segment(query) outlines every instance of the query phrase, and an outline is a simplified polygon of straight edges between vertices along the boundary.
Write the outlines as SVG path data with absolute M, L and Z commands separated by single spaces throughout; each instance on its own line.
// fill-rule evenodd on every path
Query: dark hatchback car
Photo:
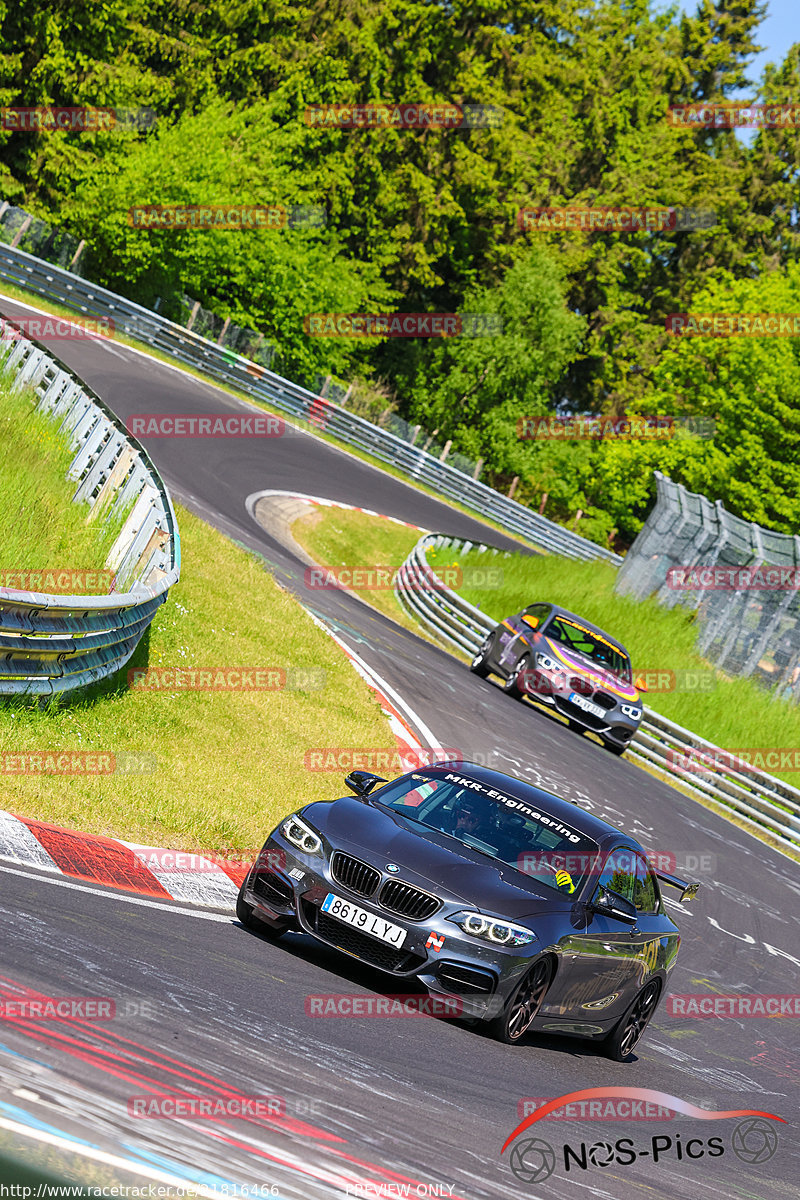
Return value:
M 607 750 L 622 755 L 641 723 L 643 712 L 640 692 L 646 690 L 641 682 L 634 683 L 630 658 L 624 646 L 601 629 L 567 610 L 549 603 L 535 603 L 503 621 L 487 635 L 469 668 L 481 678 L 493 673 L 502 677 L 504 690 L 517 699 L 525 695 L 565 717 L 572 728 L 597 734 Z
M 396 978 L 420 982 L 431 995 L 452 1000 L 451 1014 L 483 1020 L 498 1039 L 514 1044 L 530 1029 L 602 1041 L 608 1054 L 621 1061 L 630 1055 L 662 997 L 678 952 L 680 934 L 663 905 L 658 878 L 690 897 L 698 886 L 652 870 L 639 842 L 570 803 L 508 775 L 467 762 L 455 761 L 408 773 L 389 783 L 365 772 L 354 772 L 345 780 L 356 795 L 310 804 L 283 819 L 269 837 L 241 888 L 236 911 L 241 924 L 273 938 L 298 929 Z

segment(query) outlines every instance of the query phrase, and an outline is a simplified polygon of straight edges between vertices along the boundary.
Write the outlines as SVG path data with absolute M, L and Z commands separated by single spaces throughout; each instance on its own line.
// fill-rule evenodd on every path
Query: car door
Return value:
M 637 990 L 642 975 L 646 943 L 653 939 L 640 926 L 639 917 L 634 927 L 608 914 L 595 912 L 587 905 L 585 911 L 585 927 L 571 936 L 562 958 L 561 967 L 547 998 L 549 1010 L 577 1020 L 591 1021 L 592 1014 L 603 1020 L 623 1012 Z M 620 845 L 607 852 L 595 877 L 596 881 L 587 899 L 595 899 L 603 891 L 614 891 L 634 903 L 638 853 L 630 846 Z
M 528 617 L 537 621 L 540 629 L 551 610 L 551 605 L 544 603 L 531 604 L 518 613 L 504 620 L 501 625 L 497 643 L 496 660 L 503 673 L 508 674 L 520 656 L 531 643 L 535 635 L 535 629 L 522 618 Z
M 637 926 L 643 935 L 638 986 L 642 985 L 655 970 L 670 970 L 675 959 L 680 938 L 672 923 L 666 915 L 656 875 L 643 855 L 636 853 L 636 876 L 634 886 L 633 902 L 637 910 Z

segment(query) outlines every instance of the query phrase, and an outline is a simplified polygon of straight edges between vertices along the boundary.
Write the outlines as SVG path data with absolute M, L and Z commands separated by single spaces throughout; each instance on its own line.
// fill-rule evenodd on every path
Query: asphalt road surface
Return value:
M 260 1185 L 286 1197 L 370 1196 L 555 1197 L 574 1185 L 600 1197 L 796 1197 L 800 1168 L 797 1140 L 800 1080 L 797 1018 L 670 1018 L 663 1004 L 631 1064 L 612 1063 L 589 1044 L 541 1036 L 517 1047 L 501 1046 L 473 1027 L 432 1018 L 321 1018 L 308 1015 L 309 996 L 390 993 L 392 981 L 297 934 L 273 946 L 221 913 L 195 913 L 4 866 L 0 866 L 0 989 L 7 997 L 23 986 L 47 995 L 106 995 L 114 998 L 119 1016 L 110 1022 L 2 1022 L 0 1033 L 0 1149 L 4 1144 L 2 1118 L 85 1140 L 103 1156 L 204 1180 L 212 1190 L 229 1180 Z M 648 848 L 694 860 L 702 889 L 691 906 L 671 906 L 684 936 L 671 992 L 792 994 L 798 990 L 800 882 L 796 865 L 693 801 L 468 672 L 465 666 L 341 592 L 304 591 L 302 566 L 246 513 L 245 497 L 265 488 L 290 489 L 368 507 L 435 530 L 508 545 L 479 523 L 312 437 L 298 434 L 279 439 L 153 439 L 145 444 L 176 498 L 228 535 L 264 555 L 274 571 L 411 705 L 443 745 L 552 789 L 639 837 Z M 549 1097 L 606 1085 L 654 1089 L 709 1110 L 755 1109 L 777 1114 L 777 1150 L 763 1161 L 752 1161 L 755 1135 L 734 1150 L 736 1119 L 609 1120 L 596 1118 L 545 1120 L 522 1137 L 543 1139 L 553 1148 L 555 1168 L 548 1178 L 526 1180 L 515 1175 L 500 1147 L 517 1124 L 525 1097 Z M 52 347 L 123 419 L 134 413 L 221 413 L 241 407 L 223 392 L 119 345 L 62 341 Z M 245 1121 L 132 1119 L 128 1101 L 164 1087 L 210 1094 L 283 1097 L 281 1114 Z M 627 1164 L 613 1143 L 630 1138 L 636 1160 Z M 548 1150 L 534 1147 L 521 1167 L 546 1160 Z M 112 1180 L 137 1181 L 118 1166 L 109 1168 Z M 2 311 L 13 318 L 24 310 L 2 299 Z M 707 1154 L 713 1136 L 724 1151 Z M 697 1158 L 682 1152 L 692 1138 Z M 565 1168 L 564 1144 L 575 1150 Z

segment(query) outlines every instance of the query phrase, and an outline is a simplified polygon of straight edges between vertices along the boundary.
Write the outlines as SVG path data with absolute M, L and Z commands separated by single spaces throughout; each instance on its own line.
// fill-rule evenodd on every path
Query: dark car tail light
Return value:
M 379 871 L 358 859 L 340 851 L 335 851 L 331 860 L 331 873 L 334 879 L 352 892 L 362 896 L 371 896 L 378 886 L 381 876 Z

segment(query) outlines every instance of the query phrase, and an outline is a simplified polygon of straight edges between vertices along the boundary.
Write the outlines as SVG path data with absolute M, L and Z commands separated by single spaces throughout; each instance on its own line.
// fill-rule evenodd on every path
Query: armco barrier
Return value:
M 550 521 L 401 438 L 270 371 L 134 303 L 65 270 L 5 244 L 0 247 L 0 278 L 83 314 L 113 320 L 117 331 L 153 347 L 181 362 L 243 392 L 249 393 L 283 412 L 312 423 L 338 439 L 400 469 L 411 479 L 488 517 L 510 533 L 522 537 L 542 549 L 576 559 L 600 559 L 619 564 L 621 557 Z
M 625 755 L 648 764 L 675 778 L 696 795 L 706 797 L 732 811 L 747 827 L 767 834 L 782 846 L 800 853 L 800 791 L 765 772 L 749 767 L 740 768 L 726 760 L 725 752 L 699 736 L 647 708 L 641 726 Z M 495 548 L 437 534 L 427 534 L 420 539 L 397 574 L 395 595 L 408 612 L 439 637 L 471 657 L 498 623 L 438 581 L 426 557 L 431 548 L 454 550 L 457 554 L 473 548 L 490 555 L 502 553 Z
M 90 502 L 94 518 L 127 516 L 106 562 L 117 590 L 105 595 L 56 595 L 0 588 L 0 695 L 48 695 L 81 687 L 114 673 L 127 662 L 180 572 L 180 541 L 171 499 L 147 453 L 89 388 L 39 344 L 20 334 L 9 346 L 1 368 L 11 377 L 15 389 L 28 387 L 38 396 L 37 410 L 49 415 L 75 451 L 67 476 L 77 483 L 73 500 Z M 9 570 L 25 565 L 8 563 Z

